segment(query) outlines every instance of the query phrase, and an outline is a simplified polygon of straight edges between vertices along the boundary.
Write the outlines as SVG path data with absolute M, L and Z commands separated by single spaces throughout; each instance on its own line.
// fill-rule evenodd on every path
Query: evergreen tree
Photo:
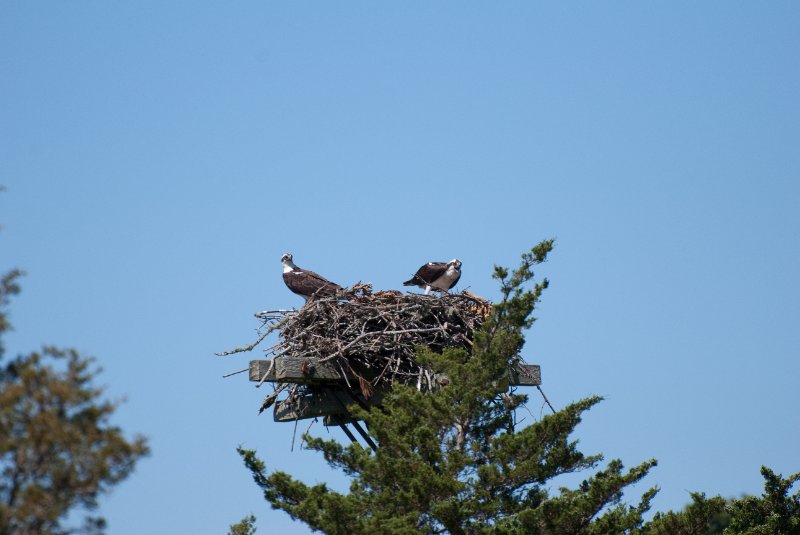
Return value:
M 228 535 L 254 535 L 257 530 L 255 526 L 256 517 L 253 515 L 248 515 L 239 522 L 230 526 Z
M 238 450 L 271 507 L 280 509 L 318 531 L 331 534 L 420 533 L 570 534 L 575 533 L 600 534 L 632 532 L 643 525 L 642 517 L 657 489 L 647 490 L 636 507 L 621 504 L 623 488 L 642 479 L 656 462 L 652 460 L 625 471 L 620 461 L 614 460 L 574 489 L 563 488 L 552 496 L 547 483 L 559 475 L 597 468 L 602 460 L 600 455 L 585 456 L 569 438 L 584 413 L 601 400 L 597 396 L 582 400 L 526 426 L 519 426 L 516 412 L 526 401 L 526 396 L 497 391 L 510 365 L 515 364 L 525 341 L 525 330 L 533 326 L 533 311 L 548 281 L 534 282 L 533 267 L 545 260 L 554 243 L 548 239 L 524 254 L 517 270 L 495 267 L 494 278 L 499 282 L 502 297 L 474 340 L 472 354 L 452 349 L 439 354 L 420 347 L 418 359 L 451 379 L 448 386 L 424 395 L 413 388 L 396 385 L 383 401 L 381 410 L 366 411 L 353 406 L 356 416 L 364 420 L 379 446 L 375 453 L 356 444 L 345 446 L 333 440 L 305 437 L 309 448 L 321 453 L 329 464 L 352 478 L 349 494 L 334 492 L 324 484 L 309 486 L 280 471 L 267 473 L 266 465 L 250 450 Z
M 645 525 L 641 531 L 641 535 L 722 535 L 726 527 L 730 524 L 731 518 L 727 510 L 728 501 L 718 496 L 709 499 L 702 493 L 691 493 L 692 502 L 680 512 L 657 513 L 652 520 Z
M 98 371 L 92 368 L 92 360 L 81 356 L 75 350 L 50 347 L 2 362 L 5 351 L 1 336 L 11 328 L 7 314 L 8 298 L 19 292 L 18 279 L 20 271 L 11 271 L 0 280 L 0 535 L 44 535 L 76 532 L 101 533 L 105 525 L 103 518 L 87 516 L 81 529 L 70 529 L 64 525 L 66 516 L 77 508 L 96 509 L 98 496 L 126 478 L 140 458 L 148 453 L 147 441 L 139 436 L 128 442 L 119 428 L 108 423 L 118 405 L 102 399 L 102 389 L 91 385 Z
M 692 502 L 681 512 L 658 513 L 639 533 L 645 535 L 800 535 L 800 489 L 791 495 L 791 489 L 800 479 L 800 472 L 785 478 L 766 467 L 761 467 L 761 473 L 765 480 L 764 491 L 762 497 L 748 496 L 741 498 L 726 500 L 718 496 L 708 499 L 701 493 L 692 493 Z

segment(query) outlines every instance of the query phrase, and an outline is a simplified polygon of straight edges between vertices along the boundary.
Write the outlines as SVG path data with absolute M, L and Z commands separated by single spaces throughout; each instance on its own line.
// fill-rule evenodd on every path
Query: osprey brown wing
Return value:
M 420 267 L 411 279 L 403 283 L 405 286 L 422 286 L 429 285 L 443 275 L 447 270 L 448 264 L 443 262 L 430 262 Z
M 329 281 L 317 273 L 311 271 L 300 269 L 283 273 L 284 281 L 289 289 L 293 292 L 307 298 L 316 297 L 327 297 L 334 296 L 336 292 L 342 289 L 339 285 Z

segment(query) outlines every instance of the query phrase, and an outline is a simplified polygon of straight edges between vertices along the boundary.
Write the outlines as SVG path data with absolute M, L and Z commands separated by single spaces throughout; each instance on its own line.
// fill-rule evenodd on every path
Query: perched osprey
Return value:
M 432 289 L 446 291 L 453 287 L 458 281 L 461 275 L 460 269 L 462 264 L 459 259 L 454 259 L 449 262 L 430 262 L 421 266 L 411 279 L 403 283 L 406 286 L 418 286 L 425 289 L 426 296 Z
M 341 286 L 331 282 L 318 274 L 311 271 L 298 268 L 293 262 L 293 257 L 291 253 L 287 253 L 282 256 L 281 260 L 283 267 L 283 278 L 286 285 L 291 291 L 305 298 L 306 301 L 312 298 L 323 297 L 331 297 L 335 295 L 337 291 L 342 290 Z

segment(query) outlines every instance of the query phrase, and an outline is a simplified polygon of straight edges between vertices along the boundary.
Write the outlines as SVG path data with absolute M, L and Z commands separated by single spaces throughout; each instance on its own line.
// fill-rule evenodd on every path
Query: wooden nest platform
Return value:
M 326 415 L 347 418 L 346 406 L 356 403 L 365 407 L 379 403 L 383 392 L 395 383 L 414 386 L 423 392 L 447 385 L 448 379 L 435 374 L 418 363 L 414 356 L 419 345 L 438 352 L 448 348 L 459 348 L 471 353 L 474 334 L 493 310 L 490 302 L 466 290 L 459 293 L 435 295 L 406 294 L 396 291 L 373 292 L 370 284 L 356 284 L 333 297 L 309 300 L 302 308 L 264 311 L 255 315 L 262 321 L 258 339 L 254 344 L 223 353 L 223 355 L 252 350 L 272 332 L 279 331 L 279 341 L 264 351 L 269 360 L 250 361 L 250 379 L 260 385 L 267 381 L 277 384 L 275 391 L 266 397 L 259 412 L 273 405 L 282 392 L 287 392 L 286 397 L 275 405 L 275 421 L 287 421 Z M 510 384 L 539 385 L 539 366 L 520 365 L 517 370 L 510 370 Z

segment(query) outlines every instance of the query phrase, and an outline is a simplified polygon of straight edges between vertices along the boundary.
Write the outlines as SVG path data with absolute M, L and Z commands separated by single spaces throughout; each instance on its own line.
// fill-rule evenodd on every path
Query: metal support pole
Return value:
M 356 438 L 347 427 L 345 423 L 338 423 L 339 426 L 353 443 L 358 443 Z
M 377 447 L 368 434 L 355 419 L 352 423 L 356 430 L 370 447 L 373 451 L 377 451 Z

